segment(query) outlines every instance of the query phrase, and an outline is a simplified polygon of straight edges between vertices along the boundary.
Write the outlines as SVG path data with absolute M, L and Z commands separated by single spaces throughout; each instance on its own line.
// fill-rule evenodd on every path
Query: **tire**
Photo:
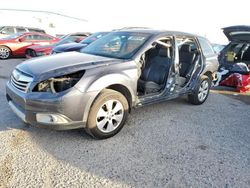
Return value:
M 90 110 L 88 118 L 86 127 L 86 131 L 92 136 L 95 138 L 100 139 L 104 139 L 109 138 L 115 135 L 121 130 L 124 125 L 128 115 L 128 111 L 129 107 L 128 102 L 124 95 L 116 91 L 109 89 L 104 89 L 100 94 L 94 102 Z
M 8 47 L 4 46 L 0 46 L 0 59 L 8 59 L 11 55 L 11 51 Z
M 27 49 L 25 53 L 26 58 L 38 57 L 37 56 L 35 51 L 31 49 Z
M 205 75 L 202 75 L 193 93 L 188 95 L 188 100 L 191 104 L 198 105 L 203 104 L 206 100 L 208 97 L 210 90 L 211 85 L 211 81 L 209 77 Z

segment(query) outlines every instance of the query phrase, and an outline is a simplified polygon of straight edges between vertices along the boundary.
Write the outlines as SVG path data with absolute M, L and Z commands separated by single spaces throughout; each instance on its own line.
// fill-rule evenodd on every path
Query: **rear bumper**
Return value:
M 89 111 L 86 108 L 88 99 L 88 95 L 86 95 L 78 90 L 73 88 L 68 92 L 58 94 L 44 93 L 24 93 L 20 91 L 15 88 L 8 82 L 6 86 L 6 97 L 10 107 L 16 115 L 24 121 L 24 122 L 35 126 L 60 130 L 73 129 L 81 128 L 85 127 L 86 121 L 83 119 L 85 111 Z

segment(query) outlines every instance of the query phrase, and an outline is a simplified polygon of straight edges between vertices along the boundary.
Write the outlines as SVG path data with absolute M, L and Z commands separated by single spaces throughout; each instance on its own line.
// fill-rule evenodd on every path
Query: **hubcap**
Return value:
M 205 100 L 208 94 L 209 89 L 209 85 L 207 80 L 204 80 L 201 84 L 199 89 L 198 96 L 199 101 L 201 102 Z
M 4 59 L 8 58 L 10 54 L 9 50 L 5 48 L 0 48 L 0 57 Z
M 123 118 L 124 114 L 124 110 L 123 106 L 119 101 L 115 100 L 108 100 L 101 106 L 97 114 L 96 121 L 97 126 L 99 130 L 105 133 L 109 133 L 115 130 L 120 124 Z

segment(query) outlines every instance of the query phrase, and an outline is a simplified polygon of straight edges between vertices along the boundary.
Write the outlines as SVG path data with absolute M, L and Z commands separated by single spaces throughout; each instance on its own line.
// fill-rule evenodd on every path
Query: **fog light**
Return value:
M 55 114 L 44 114 L 38 113 L 37 115 L 36 113 L 36 118 L 37 122 L 41 123 L 52 124 L 64 124 L 69 122 L 69 120 L 65 117 L 61 116 L 63 115 Z

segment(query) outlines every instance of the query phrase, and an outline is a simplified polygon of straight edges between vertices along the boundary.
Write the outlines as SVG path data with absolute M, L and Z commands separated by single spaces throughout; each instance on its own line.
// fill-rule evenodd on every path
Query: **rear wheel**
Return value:
M 31 49 L 27 49 L 25 54 L 27 58 L 36 57 L 37 57 L 37 55 L 35 51 Z
M 4 46 L 0 46 L 0 59 L 8 59 L 11 55 L 11 51 L 8 47 Z
M 108 89 L 105 89 L 98 97 L 93 104 L 90 110 L 90 112 L 88 118 L 86 129 L 88 133 L 89 133 L 94 137 L 99 139 L 103 139 L 111 137 L 118 133 L 122 128 L 126 120 L 128 113 L 128 102 L 126 98 L 120 93 L 116 91 Z
M 198 105 L 199 105 L 205 102 L 208 97 L 211 85 L 211 81 L 209 77 L 205 75 L 203 75 L 200 79 L 195 90 L 192 94 L 188 95 L 188 101 L 193 104 Z

